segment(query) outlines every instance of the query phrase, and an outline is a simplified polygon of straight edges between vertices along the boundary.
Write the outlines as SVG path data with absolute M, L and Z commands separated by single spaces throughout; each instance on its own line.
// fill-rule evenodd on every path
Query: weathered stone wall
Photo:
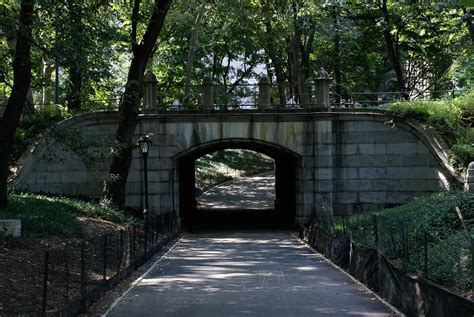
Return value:
M 442 142 L 408 123 L 385 124 L 389 119 L 379 114 L 355 113 L 292 113 L 244 114 L 149 114 L 142 116 L 135 137 L 148 133 L 153 133 L 153 145 L 148 159 L 150 204 L 152 212 L 163 213 L 179 210 L 178 183 L 179 176 L 176 171 L 176 158 L 208 144 L 214 144 L 220 140 L 254 140 L 293 153 L 299 162 L 296 168 L 297 190 L 296 221 L 303 221 L 316 214 L 328 214 L 345 215 L 357 212 L 368 211 L 389 205 L 404 203 L 415 196 L 422 195 L 451 186 L 457 182 L 447 165 Z M 47 140 L 30 154 L 13 185 L 19 190 L 100 197 L 102 183 L 108 172 L 108 149 L 113 141 L 117 118 L 116 113 L 95 113 L 74 118 L 62 124 L 65 129 L 75 128 L 83 144 L 92 143 L 87 150 L 88 156 L 81 150 L 74 148 L 76 144 L 63 145 L 53 140 Z M 138 148 L 134 152 L 134 157 L 128 181 L 126 202 L 129 207 L 143 208 L 142 161 Z
M 450 172 L 443 167 L 436 155 L 435 149 L 430 146 L 420 133 L 411 127 L 401 123 L 395 124 L 378 121 L 358 120 L 349 120 L 336 122 L 335 185 L 335 197 L 334 214 L 347 215 L 363 211 L 371 211 L 381 208 L 406 202 L 417 196 L 425 195 L 441 189 L 449 189 L 456 181 Z

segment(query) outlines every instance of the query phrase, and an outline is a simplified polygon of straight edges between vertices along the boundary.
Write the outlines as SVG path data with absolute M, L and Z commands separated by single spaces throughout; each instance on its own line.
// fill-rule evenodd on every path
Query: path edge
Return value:
M 340 267 L 327 258 L 293 233 L 290 233 L 291 236 L 297 240 L 303 245 L 307 248 L 311 250 L 314 255 L 320 255 L 323 260 L 343 274 L 349 278 L 356 284 L 375 297 L 384 305 L 394 312 L 398 316 L 403 317 L 407 316 L 399 310 L 394 306 L 384 299 L 379 295 L 348 273 Z
M 134 281 L 129 288 L 116 299 L 104 313 L 99 316 L 103 317 L 107 317 L 117 305 L 121 302 L 124 297 L 142 281 L 148 274 L 160 264 L 162 260 L 166 258 L 169 253 L 173 251 L 182 238 L 180 238 L 168 249 L 169 250 L 165 253 L 155 261 L 151 267 Z

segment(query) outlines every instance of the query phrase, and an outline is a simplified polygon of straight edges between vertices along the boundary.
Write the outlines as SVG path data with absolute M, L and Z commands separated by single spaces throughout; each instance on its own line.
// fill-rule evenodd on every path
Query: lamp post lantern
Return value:
M 144 215 L 144 219 L 146 223 L 147 216 L 147 213 L 149 209 L 148 187 L 148 176 L 147 161 L 148 155 L 152 145 L 152 142 L 148 135 L 147 135 L 140 137 L 139 142 L 140 150 L 143 157 L 144 167 L 144 176 L 145 198 L 145 207 L 143 211 Z
M 140 137 L 139 142 L 140 150 L 143 157 L 144 165 L 144 174 L 145 196 L 145 207 L 143 211 L 145 236 L 144 239 L 144 249 L 147 253 L 148 239 L 148 212 L 149 208 L 148 187 L 148 177 L 147 160 L 149 152 L 151 148 L 152 142 L 148 135 Z

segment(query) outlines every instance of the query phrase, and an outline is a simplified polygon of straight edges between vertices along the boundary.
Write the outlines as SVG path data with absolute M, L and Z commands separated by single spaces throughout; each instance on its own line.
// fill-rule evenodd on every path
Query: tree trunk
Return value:
M 300 42 L 301 65 L 302 75 L 303 73 L 303 79 L 305 80 L 311 77 L 310 70 L 310 55 L 312 51 L 314 43 L 315 33 L 316 29 L 312 29 L 306 39 L 304 43 Z
M 290 73 L 290 78 L 292 78 L 292 83 L 294 83 L 294 88 L 295 96 L 301 106 L 305 108 L 309 106 L 309 95 L 304 83 L 309 76 L 309 58 L 314 38 L 314 33 L 310 34 L 306 43 L 303 43 L 303 34 L 298 16 L 298 6 L 296 1 L 292 1 L 293 17 L 293 23 L 294 37 L 289 41 L 288 52 L 288 57 Z
M 86 57 L 82 48 L 81 40 L 84 39 L 84 25 L 82 19 L 82 6 L 72 1 L 68 1 L 68 16 L 70 24 L 68 34 L 70 44 L 74 50 L 76 52 L 66 59 L 68 64 L 69 76 L 68 90 L 66 99 L 69 109 L 80 109 L 82 101 L 83 71 Z
M 281 59 L 278 57 L 276 47 L 275 49 L 274 40 L 273 27 L 271 21 L 271 15 L 268 3 L 266 0 L 264 4 L 265 16 L 264 20 L 265 30 L 265 50 L 268 55 L 275 70 L 275 75 L 278 87 L 280 107 L 286 107 L 286 96 L 284 82 L 285 84 L 285 79 L 284 72 Z
M 41 104 L 43 105 L 52 104 L 54 100 L 53 86 L 52 75 L 54 71 L 54 64 L 51 64 L 48 57 L 45 54 L 42 59 L 43 63 L 42 74 L 43 79 L 42 96 Z
M 390 26 L 390 17 L 388 12 L 386 0 L 380 0 L 380 8 L 383 14 L 385 25 L 383 32 L 384 37 L 390 61 L 395 72 L 397 81 L 398 90 L 404 99 L 408 99 L 408 95 L 406 92 L 405 82 L 399 54 L 396 48 L 389 28 Z
M 195 52 L 197 48 L 200 24 L 201 19 L 204 11 L 202 7 L 198 9 L 198 10 L 194 25 L 193 26 L 191 38 L 189 48 L 187 60 L 186 71 L 186 78 L 183 102 L 182 104 L 184 108 L 188 108 L 190 100 L 190 88 L 192 77 L 192 72 L 194 60 Z
M 155 0 L 154 9 L 142 39 L 138 45 L 135 37 L 137 20 L 132 21 L 132 49 L 133 55 L 126 82 L 125 89 L 119 109 L 119 121 L 116 136 L 116 146 L 114 155 L 110 166 L 109 177 L 104 183 L 104 188 L 102 196 L 102 203 L 110 207 L 121 208 L 125 202 L 125 189 L 131 162 L 133 157 L 133 135 L 138 122 L 138 115 L 140 102 L 143 95 L 143 77 L 146 66 L 151 55 L 163 25 L 172 0 Z M 134 4 L 139 4 L 140 0 L 136 0 Z
M 69 68 L 69 78 L 68 89 L 67 102 L 68 108 L 73 109 L 81 109 L 82 98 L 82 90 L 83 76 L 82 72 L 81 67 L 77 65 L 77 61 L 72 61 L 72 65 Z
M 32 93 L 31 85 L 28 90 L 27 96 L 26 98 L 24 107 L 22 111 L 22 114 L 33 115 L 35 111 L 34 106 L 33 91 Z M 17 41 L 15 37 L 12 37 L 7 39 L 7 44 L 11 55 L 11 59 L 14 60 L 16 55 L 16 45 Z
M 30 52 L 32 33 L 32 25 L 34 6 L 34 0 L 22 0 L 21 4 L 19 20 L 19 27 L 16 41 L 15 56 L 13 63 L 13 68 L 14 78 L 12 90 L 8 100 L 6 109 L 0 121 L 0 209 L 7 207 L 7 184 L 9 173 L 9 160 L 11 152 L 15 139 L 15 133 L 19 123 L 27 97 L 31 82 L 31 52 Z
M 302 73 L 299 50 L 300 46 L 300 42 L 296 34 L 294 38 L 289 42 L 288 56 L 290 73 L 291 81 L 293 85 L 293 89 L 295 96 L 296 101 L 301 105 L 305 104 L 303 84 Z

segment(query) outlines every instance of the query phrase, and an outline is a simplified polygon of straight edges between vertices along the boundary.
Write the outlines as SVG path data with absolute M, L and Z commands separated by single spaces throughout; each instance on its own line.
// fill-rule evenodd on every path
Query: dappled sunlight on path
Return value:
M 273 172 L 248 177 L 244 177 L 229 181 L 215 187 L 206 192 L 197 199 L 198 208 L 209 209 L 227 209 L 231 208 L 242 209 L 269 209 L 274 208 L 275 190 L 275 177 Z
M 328 264 L 319 256 L 301 244 L 288 233 L 253 232 L 243 233 L 215 233 L 189 234 L 182 239 L 173 252 L 132 290 L 112 312 L 110 316 L 128 316 L 132 315 L 149 316 L 240 316 L 244 315 L 273 316 L 313 316 L 317 315 L 334 316 L 346 315 L 365 316 L 374 316 L 389 315 L 390 311 L 369 293 L 361 289 L 348 278 Z

